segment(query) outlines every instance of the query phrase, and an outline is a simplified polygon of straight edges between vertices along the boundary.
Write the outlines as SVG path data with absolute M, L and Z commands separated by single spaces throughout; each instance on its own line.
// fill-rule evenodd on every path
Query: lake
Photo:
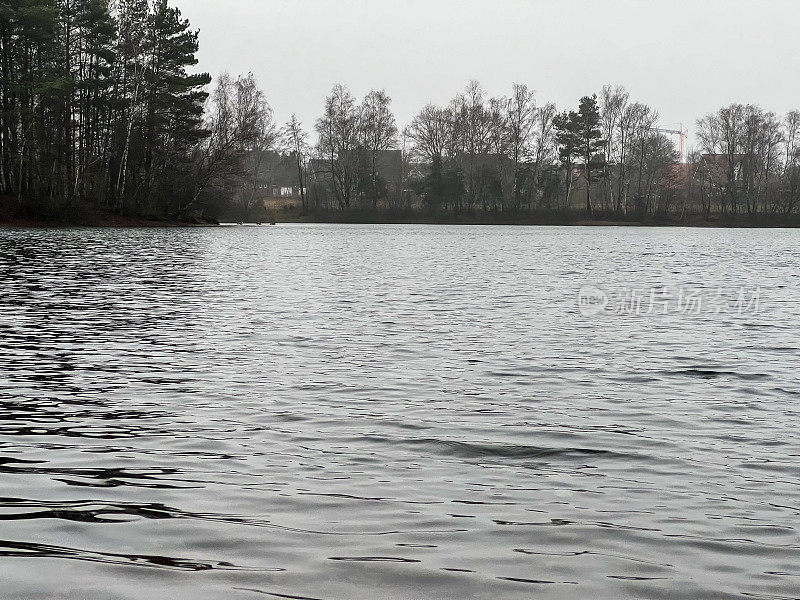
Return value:
M 795 230 L 291 225 L 184 229 L 0 229 L 0 583 L 3 599 L 374 599 L 797 598 L 800 591 L 800 358 L 799 232 Z

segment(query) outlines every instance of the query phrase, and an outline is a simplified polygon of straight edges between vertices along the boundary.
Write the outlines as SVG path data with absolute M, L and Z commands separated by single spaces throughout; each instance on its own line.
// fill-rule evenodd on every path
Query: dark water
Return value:
M 793 231 L 441 227 L 291 226 L 181 230 L 0 230 L 0 597 L 7 599 L 346 599 L 713 598 L 800 598 L 800 297 L 798 291 L 800 233 Z M 609 304 L 599 315 L 580 304 L 582 287 L 593 285 Z M 656 311 L 631 301 L 656 294 Z M 707 302 L 697 311 L 681 304 L 683 296 Z

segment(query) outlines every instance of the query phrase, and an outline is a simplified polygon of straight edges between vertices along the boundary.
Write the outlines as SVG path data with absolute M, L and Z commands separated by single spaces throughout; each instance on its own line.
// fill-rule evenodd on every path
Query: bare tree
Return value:
M 297 170 L 298 180 L 300 190 L 302 207 L 304 214 L 308 209 L 307 199 L 306 164 L 310 148 L 308 142 L 308 133 L 303 129 L 301 124 L 294 113 L 291 118 L 284 128 L 283 135 L 284 144 L 286 148 L 294 157 Z
M 789 214 L 793 212 L 800 198 L 800 111 L 795 110 L 788 113 L 784 120 L 784 161 L 783 176 L 784 184 L 782 214 Z
M 776 184 L 772 180 L 782 171 L 781 163 L 786 153 L 786 146 L 781 150 L 785 135 L 791 137 L 791 120 L 782 124 L 774 113 L 767 112 L 755 105 L 732 104 L 704 117 L 698 121 L 698 135 L 702 150 L 708 155 L 705 159 L 709 170 L 714 171 L 709 178 L 716 189 L 721 212 L 739 213 L 743 203 L 748 216 L 779 210 L 778 192 Z
M 485 213 L 486 207 L 485 183 L 484 179 L 485 155 L 489 153 L 491 146 L 491 117 L 486 105 L 486 94 L 479 82 L 473 80 L 467 86 L 465 92 L 454 99 L 451 104 L 454 115 L 454 140 L 458 145 L 466 184 L 468 205 L 471 209 L 480 201 Z
M 537 111 L 532 143 L 532 156 L 531 173 L 528 196 L 530 206 L 531 201 L 536 195 L 540 204 L 547 201 L 549 209 L 550 194 L 546 188 L 544 174 L 552 174 L 558 159 L 558 149 L 556 143 L 554 120 L 558 113 L 555 103 L 548 103 L 541 107 Z M 552 180 L 552 176 L 547 179 Z
M 319 137 L 318 149 L 328 166 L 327 175 L 340 210 L 351 206 L 357 175 L 357 159 L 355 151 L 358 145 L 359 123 L 359 111 L 352 93 L 343 85 L 337 84 L 326 99 L 324 114 L 317 122 L 315 127 Z
M 510 99 L 501 96 L 490 98 L 487 106 L 488 120 L 488 126 L 489 154 L 481 161 L 483 184 L 484 211 L 488 202 L 492 202 L 492 208 L 497 209 L 498 201 L 500 210 L 506 211 L 514 196 L 514 190 L 515 168 L 510 158 L 512 141 L 509 121 Z
M 715 169 L 721 164 L 723 172 L 721 177 L 716 177 L 722 189 L 719 195 L 720 209 L 722 213 L 730 212 L 734 214 L 739 213 L 743 133 L 743 127 L 745 108 L 742 104 L 733 104 L 712 114 L 707 115 L 698 121 L 698 137 L 703 151 L 710 155 L 706 160 L 710 168 Z
M 447 173 L 451 171 L 457 155 L 457 140 L 459 136 L 452 107 L 442 108 L 427 104 L 406 129 L 406 134 L 412 145 L 410 153 L 412 159 L 428 165 L 426 200 L 432 209 L 448 201 L 452 201 L 452 208 L 455 213 L 459 213 L 461 208 L 461 194 L 450 189 Z
M 377 208 L 377 204 L 380 196 L 379 167 L 378 162 L 383 151 L 391 150 L 397 148 L 397 138 L 398 132 L 394 115 L 391 110 L 391 100 L 384 90 L 373 90 L 365 98 L 359 111 L 358 135 L 361 148 L 365 154 L 365 160 L 367 167 L 366 180 L 368 184 L 367 192 L 372 202 L 373 209 Z
M 647 144 L 653 133 L 653 129 L 658 121 L 659 116 L 657 112 L 648 106 L 638 102 L 628 103 L 623 111 L 619 121 L 616 160 L 618 165 L 617 198 L 618 212 L 629 212 L 633 201 L 639 211 L 642 206 L 642 194 Z M 635 199 L 632 192 L 634 178 L 637 183 Z
M 601 108 L 601 126 L 606 145 L 605 151 L 606 155 L 604 183 L 604 207 L 607 211 L 612 208 L 618 213 L 622 212 L 621 182 L 624 177 L 624 163 L 628 140 L 627 131 L 623 130 L 623 126 L 630 97 L 626 89 L 622 86 L 612 87 L 607 85 L 603 87 L 600 100 Z M 616 186 L 611 171 L 616 170 Z
M 534 151 L 534 132 L 536 128 L 538 114 L 535 97 L 535 93 L 523 84 L 514 84 L 512 88 L 512 94 L 507 104 L 506 124 L 508 152 L 513 171 L 513 183 L 512 196 L 516 210 L 520 208 L 522 201 L 522 191 L 526 174 L 530 175 L 530 171 L 527 167 Z
M 443 161 L 448 148 L 448 141 L 451 137 L 452 119 L 452 113 L 447 109 L 443 109 L 428 103 L 418 115 L 414 117 L 407 129 L 408 136 L 414 145 L 413 154 L 415 158 L 432 163 L 437 160 Z
M 654 132 L 654 128 L 659 118 L 658 112 L 644 104 L 636 103 L 632 116 L 631 161 L 635 166 L 637 183 L 635 198 L 635 211 L 640 214 L 650 214 L 652 206 L 650 194 L 655 173 L 655 167 L 661 166 L 661 160 L 666 154 L 669 148 L 674 149 L 670 143 L 669 147 L 665 146 L 663 136 Z
M 183 208 L 188 209 L 198 202 L 202 194 L 210 192 L 212 187 L 223 188 L 227 193 L 238 188 L 240 207 L 243 214 L 249 213 L 255 198 L 255 179 L 263 154 L 274 147 L 279 137 L 279 133 L 273 119 L 273 113 L 254 76 L 250 74 L 233 79 L 227 72 L 218 79 L 214 93 L 210 97 L 206 127 L 211 133 L 203 146 L 198 149 L 196 189 L 191 205 Z

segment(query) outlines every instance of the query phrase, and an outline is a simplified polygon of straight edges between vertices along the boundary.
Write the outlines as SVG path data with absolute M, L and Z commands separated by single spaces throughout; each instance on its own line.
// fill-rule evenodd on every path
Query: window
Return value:
M 281 196 L 284 197 L 288 197 L 293 195 L 293 188 L 291 187 L 282 187 L 281 190 Z

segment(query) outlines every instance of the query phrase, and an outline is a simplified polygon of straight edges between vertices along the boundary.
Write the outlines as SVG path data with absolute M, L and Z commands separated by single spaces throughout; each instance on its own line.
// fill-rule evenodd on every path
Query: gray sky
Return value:
M 692 125 L 699 116 L 733 101 L 757 103 L 780 114 L 800 106 L 798 28 L 800 24 L 800 0 L 172 0 L 201 32 L 200 67 L 215 75 L 226 70 L 234 74 L 254 71 L 282 124 L 294 111 L 309 130 L 320 113 L 326 95 L 335 82 L 345 83 L 360 98 L 372 88 L 385 88 L 391 97 L 399 125 L 404 126 L 426 102 L 445 103 L 473 78 L 480 80 L 490 94 L 507 94 L 512 82 L 526 83 L 536 91 L 539 104 L 553 100 L 561 109 L 575 106 L 580 96 L 598 91 L 606 83 L 626 85 L 634 99 L 645 102 L 660 110 L 662 126 Z

